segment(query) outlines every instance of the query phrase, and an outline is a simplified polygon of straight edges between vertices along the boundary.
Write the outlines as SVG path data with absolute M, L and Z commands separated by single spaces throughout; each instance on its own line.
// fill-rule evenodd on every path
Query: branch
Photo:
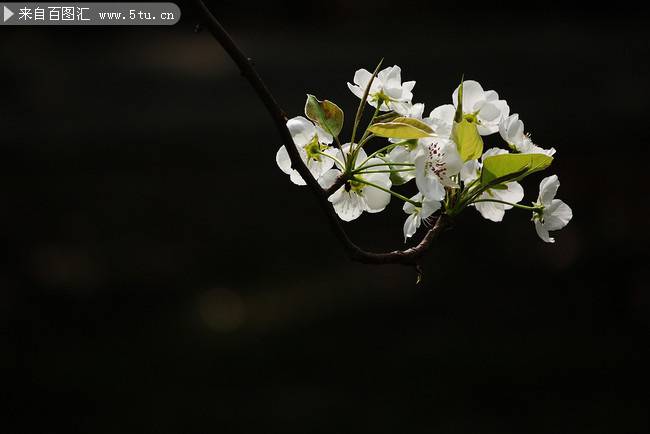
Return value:
M 302 160 L 286 125 L 287 118 L 253 66 L 250 59 L 244 54 L 220 23 L 213 15 L 202 0 L 195 0 L 208 29 L 238 67 L 243 75 L 251 85 L 271 116 L 285 146 L 293 166 L 305 181 L 308 187 L 316 197 L 336 237 L 342 244 L 351 259 L 365 264 L 396 264 L 416 266 L 419 271 L 419 260 L 442 231 L 450 225 L 450 218 L 442 214 L 417 246 L 402 251 L 398 250 L 390 252 L 380 253 L 369 252 L 362 249 L 352 242 L 344 230 L 332 206 L 327 198 L 344 184 L 345 180 L 343 176 L 339 177 L 334 185 L 326 190 L 322 189 L 305 164 Z

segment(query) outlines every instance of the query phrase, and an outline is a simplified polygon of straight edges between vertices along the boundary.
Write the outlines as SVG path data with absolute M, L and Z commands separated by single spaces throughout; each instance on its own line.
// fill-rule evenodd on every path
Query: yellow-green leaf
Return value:
M 475 123 L 463 117 L 460 122 L 454 122 L 452 133 L 452 137 L 457 145 L 459 153 L 463 161 L 467 161 L 480 158 L 483 152 L 483 141 L 478 131 Z
M 483 161 L 483 165 L 481 177 L 481 184 L 485 186 L 497 182 L 499 183 L 517 181 L 533 173 L 549 167 L 553 160 L 553 158 L 544 154 L 502 154 L 488 157 Z
M 390 122 L 404 123 L 408 124 L 428 133 L 431 134 L 433 133 L 433 129 L 428 125 L 422 121 L 414 118 L 402 117 L 397 117 Z
M 319 101 L 314 95 L 307 95 L 307 100 L 305 106 L 305 113 L 308 118 L 317 124 L 326 131 L 334 136 L 338 136 L 342 128 L 344 121 L 344 112 L 335 104 L 329 100 Z
M 431 129 L 427 126 L 427 130 L 420 128 L 412 123 L 413 119 L 408 118 L 400 118 L 401 120 L 408 119 L 410 122 L 396 122 L 396 121 L 384 123 L 377 123 L 372 125 L 367 129 L 377 136 L 387 138 L 410 139 L 415 139 L 429 137 Z

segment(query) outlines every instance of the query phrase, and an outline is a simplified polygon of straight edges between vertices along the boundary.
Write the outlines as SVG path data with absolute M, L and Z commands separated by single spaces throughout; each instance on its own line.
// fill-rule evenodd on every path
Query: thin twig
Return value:
M 328 197 L 346 183 L 345 177 L 341 176 L 332 187 L 326 190 L 322 189 L 305 164 L 302 160 L 286 125 L 287 118 L 282 110 L 254 68 L 251 61 L 241 50 L 216 18 L 215 18 L 202 0 L 195 1 L 205 21 L 205 25 L 231 58 L 251 85 L 271 116 L 285 146 L 293 166 L 305 181 L 308 187 L 316 197 L 327 218 L 329 223 L 337 238 L 342 244 L 351 259 L 365 264 L 399 264 L 419 267 L 420 259 L 440 233 L 451 224 L 448 216 L 441 215 L 417 246 L 402 251 L 398 250 L 382 253 L 369 252 L 362 249 L 352 242 L 344 230 L 332 206 L 328 201 Z

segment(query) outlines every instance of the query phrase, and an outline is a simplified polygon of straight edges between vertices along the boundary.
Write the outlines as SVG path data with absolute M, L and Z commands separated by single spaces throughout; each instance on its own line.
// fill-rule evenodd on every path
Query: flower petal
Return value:
M 491 189 L 490 191 L 497 199 L 508 202 L 516 204 L 523 200 L 524 195 L 524 191 L 522 186 L 517 182 L 510 182 L 506 184 L 507 189 L 501 189 L 503 190 Z M 504 209 L 509 209 L 513 206 L 503 204 Z
M 326 189 L 330 188 L 335 182 L 342 172 L 335 169 L 331 169 L 322 174 L 318 179 L 318 182 L 322 189 Z
M 404 236 L 404 241 L 406 242 L 408 238 L 409 238 L 415 234 L 421 222 L 421 219 L 417 212 L 409 215 L 405 221 L 403 228 Z
M 420 213 L 421 219 L 425 219 L 429 217 L 441 208 L 441 201 L 433 201 L 425 198 L 422 202 L 422 207 Z
M 281 146 L 276 154 L 276 162 L 278 166 L 285 174 L 290 175 L 292 170 L 291 163 L 287 150 L 285 146 Z
M 362 213 L 364 209 L 364 203 L 359 195 L 351 191 L 350 192 L 346 191 L 344 187 L 342 187 L 330 196 L 328 200 L 332 203 L 335 211 L 340 218 L 345 221 L 351 221 L 359 217 Z
M 362 88 L 362 93 L 373 75 L 370 72 L 365 69 L 360 69 L 355 72 L 353 80 L 354 84 L 355 84 L 361 88 Z
M 311 142 L 316 134 L 316 130 L 314 124 L 307 119 L 301 116 L 297 116 L 287 121 L 287 127 L 289 130 L 296 146 L 301 147 L 306 145 Z
M 372 186 L 367 185 L 363 187 L 362 193 L 362 197 L 366 205 L 365 210 L 371 213 L 375 213 L 383 211 L 391 200 L 391 194 Z M 363 178 L 369 182 L 390 190 L 391 184 L 389 173 L 371 173 L 373 174 L 363 175 Z
M 502 204 L 491 202 L 475 202 L 474 205 L 478 212 L 486 219 L 496 222 L 501 222 L 505 214 L 504 206 Z M 480 197 L 483 198 L 483 195 Z
M 560 185 L 558 175 L 553 175 L 546 177 L 540 182 L 540 190 L 538 200 L 539 203 L 545 206 L 549 206 L 556 195 L 558 189 Z
M 473 80 L 467 80 L 463 82 L 463 113 L 472 113 L 478 111 L 481 107 L 485 100 L 483 88 L 479 83 Z M 460 86 L 454 90 L 452 97 L 454 106 L 458 107 L 458 93 Z
M 573 216 L 571 208 L 562 201 L 558 199 L 554 199 L 549 207 L 544 209 L 544 226 L 548 231 L 553 231 L 561 229 L 567 225 Z
M 424 154 L 420 154 L 415 158 L 416 170 L 416 184 L 420 193 L 425 197 L 434 200 L 443 200 L 445 196 L 445 190 L 439 178 L 434 173 L 429 173 L 426 169 L 426 157 Z
M 553 243 L 555 242 L 554 238 L 553 238 L 549 236 L 549 232 L 539 220 L 535 220 L 534 224 L 535 226 L 536 231 L 539 237 L 544 241 L 548 243 Z

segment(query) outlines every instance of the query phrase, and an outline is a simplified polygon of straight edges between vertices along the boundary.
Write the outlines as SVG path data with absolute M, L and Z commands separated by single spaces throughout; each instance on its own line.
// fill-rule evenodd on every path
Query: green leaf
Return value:
M 502 154 L 488 157 L 483 161 L 483 165 L 481 177 L 481 184 L 484 186 L 492 184 L 500 184 L 504 182 L 511 182 L 519 180 L 531 174 L 549 167 L 553 160 L 553 158 L 544 154 Z
M 452 133 L 452 137 L 456 144 L 461 157 L 464 162 L 467 161 L 480 158 L 483 152 L 483 140 L 478 132 L 476 124 L 468 119 L 464 118 L 459 122 L 454 122 Z
M 419 120 L 414 118 L 402 117 L 397 117 L 390 122 L 404 123 L 408 124 L 432 135 L 433 130 L 430 126 L 423 122 Z
M 432 133 L 432 129 L 422 122 L 411 118 L 398 118 L 394 121 L 385 123 L 375 123 L 367 129 L 379 137 L 405 139 L 415 139 L 427 137 Z
M 320 101 L 314 96 L 308 94 L 305 106 L 305 113 L 308 118 L 317 124 L 326 131 L 336 137 L 338 136 L 342 129 L 344 121 L 344 112 L 335 104 L 329 100 Z

